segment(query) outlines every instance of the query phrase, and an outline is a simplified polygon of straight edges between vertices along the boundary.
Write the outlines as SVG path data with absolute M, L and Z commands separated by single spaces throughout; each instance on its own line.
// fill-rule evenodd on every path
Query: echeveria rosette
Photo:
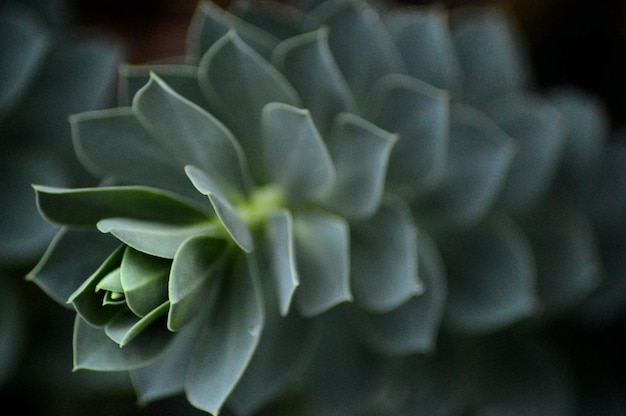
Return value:
M 86 169 L 108 178 L 102 187 L 71 189 L 36 186 L 39 209 L 49 220 L 66 226 L 30 277 L 58 300 L 67 299 L 78 312 L 74 336 L 75 367 L 109 371 L 130 370 L 141 401 L 185 391 L 192 405 L 216 414 L 238 383 L 257 349 L 265 343 L 289 350 L 304 350 L 305 336 L 285 348 L 287 337 L 271 338 L 296 318 L 275 319 L 274 315 L 288 315 L 292 300 L 302 317 L 313 317 L 344 301 L 351 300 L 350 259 L 362 250 L 350 242 L 357 239 L 349 228 L 368 230 L 368 218 L 393 221 L 392 227 L 403 227 L 411 221 L 398 215 L 403 204 L 385 202 L 386 217 L 378 219 L 388 157 L 396 137 L 348 111 L 336 115 L 323 141 L 309 111 L 296 107 L 301 98 L 281 74 L 243 42 L 232 30 L 214 42 L 197 65 L 197 86 L 209 104 L 236 131 L 235 135 L 209 112 L 178 94 L 155 73 L 135 95 L 131 106 L 80 114 L 71 118 L 75 148 Z M 84 281 L 86 264 L 72 264 L 64 255 L 69 247 L 97 237 L 98 243 L 89 251 L 107 259 Z M 402 267 L 394 274 L 413 290 L 387 291 L 405 297 L 415 294 L 418 286 L 413 263 L 406 272 Z M 292 367 L 290 361 L 273 367 L 271 376 L 260 377 L 267 391 Z M 264 397 L 255 384 L 255 396 L 234 390 L 233 406 L 247 408 L 250 400 L 261 402 Z M 405 252 L 392 255 L 414 259 L 415 254 L 401 244 L 415 240 L 410 233 L 397 242 Z M 66 267 L 74 268 L 72 284 L 56 273 Z M 172 75 L 173 84 L 184 81 L 186 66 Z M 256 376 L 253 364 L 244 379 Z M 369 244 L 363 250 L 386 250 Z M 116 240 L 120 247 L 106 255 Z M 275 327 L 266 333 L 265 320 Z

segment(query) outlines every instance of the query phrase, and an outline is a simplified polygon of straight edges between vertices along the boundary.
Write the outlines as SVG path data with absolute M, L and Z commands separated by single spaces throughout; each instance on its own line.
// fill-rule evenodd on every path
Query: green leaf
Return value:
M 321 26 L 327 26 L 329 30 L 329 45 L 336 62 L 357 100 L 359 105 L 364 109 L 367 103 L 367 95 L 372 85 L 386 73 L 405 73 L 404 63 L 377 11 L 365 2 L 347 1 L 327 1 L 312 11 L 310 17 Z
M 277 210 L 268 217 L 265 232 L 269 256 L 269 261 L 279 305 L 280 315 L 285 316 L 288 314 L 292 299 L 295 292 L 300 283 L 296 261 L 293 230 L 293 221 L 291 213 L 287 210 Z
M 190 186 L 180 164 L 167 149 L 160 146 L 148 133 L 135 117 L 131 108 L 116 108 L 83 113 L 70 117 L 73 141 L 78 158 L 87 169 L 99 177 L 110 175 L 132 184 L 139 185 L 153 186 L 172 191 L 191 197 L 198 197 L 197 192 Z
M 77 316 L 75 320 L 73 344 L 74 354 L 74 370 L 85 369 L 99 371 L 127 371 L 145 366 L 158 359 L 171 340 L 171 335 L 166 331 L 155 328 L 148 328 L 140 333 L 134 342 L 123 347 L 109 338 L 102 329 L 91 326 Z
M 350 237 L 351 246 L 350 251 L 351 283 L 356 304 L 371 313 L 384 313 L 396 308 L 413 297 L 421 293 L 422 288 L 418 278 L 418 267 L 417 230 L 407 206 L 399 199 L 390 199 L 383 204 L 373 217 L 363 221 L 358 221 L 351 224 Z
M 279 72 L 241 40 L 234 31 L 230 31 L 210 48 L 201 60 L 199 68 L 199 79 L 202 90 L 219 117 L 223 120 L 234 133 L 245 152 L 255 177 L 263 177 L 262 166 L 261 115 L 263 107 L 270 102 L 281 102 L 295 106 L 299 105 L 299 98 L 293 88 Z
M 535 259 L 528 241 L 519 228 L 507 217 L 494 215 L 472 228 L 447 235 L 445 239 L 439 243 L 448 274 L 448 299 L 444 324 L 456 331 L 467 333 L 482 333 L 495 331 L 518 322 L 536 312 L 538 301 L 536 294 L 536 274 Z
M 168 152 L 174 155 L 182 165 L 192 164 L 198 166 L 210 176 L 218 188 L 214 191 L 222 197 L 245 195 L 247 190 L 247 175 L 242 151 L 235 139 L 222 123 L 196 105 L 176 93 L 157 76 L 152 74 L 150 80 L 136 95 L 133 101 L 133 109 L 141 123 L 161 145 Z
M 362 218 L 372 215 L 378 208 L 383 192 L 389 155 L 398 138 L 394 135 L 383 130 L 357 116 L 347 113 L 341 113 L 336 119 L 327 143 L 330 154 L 336 170 L 336 180 L 329 192 L 324 194 L 322 200 L 326 206 L 346 217 L 353 218 Z
M 450 106 L 448 93 L 411 77 L 396 74 L 383 77 L 373 88 L 371 96 L 372 108 L 372 122 L 384 129 L 400 136 L 390 157 L 387 181 L 390 187 L 399 193 L 411 198 L 436 186 L 442 178 L 446 167 L 450 129 Z
M 105 325 L 104 330 L 107 336 L 117 343 L 120 347 L 124 347 L 144 331 L 159 318 L 166 314 L 169 307 L 169 300 L 152 310 L 144 316 L 139 317 L 127 309 L 123 309 Z
M 27 274 L 27 279 L 35 283 L 49 296 L 57 302 L 65 306 L 67 300 L 85 280 L 85 276 L 90 276 L 119 245 L 119 241 L 97 232 L 87 231 L 71 231 L 63 227 L 57 234 L 42 257 L 33 269 Z M 84 247 L 89 247 L 89 256 L 77 255 Z
M 325 311 L 342 302 L 352 300 L 349 282 L 349 234 L 348 225 L 343 219 L 321 212 L 305 212 L 294 217 L 294 234 L 296 258 L 300 280 L 300 285 L 295 295 L 296 306 L 301 314 L 308 317 L 320 314 Z
M 518 152 L 513 160 L 500 197 L 500 203 L 509 209 L 518 212 L 524 212 L 528 210 L 546 193 L 554 178 L 561 158 L 565 135 L 561 118 L 558 112 L 548 101 L 537 95 L 532 95 L 528 93 L 520 93 L 504 96 L 490 104 L 486 110 L 487 114 L 510 136 L 514 138 Z
M 124 218 L 108 218 L 97 222 L 97 228 L 104 233 L 109 233 L 131 247 L 146 254 L 167 259 L 172 259 L 180 246 L 187 238 L 198 235 L 208 236 L 215 236 L 223 234 L 220 226 L 212 222 L 208 222 L 186 225 L 169 224 Z
M 146 255 L 137 251 L 130 247 L 127 247 L 124 254 L 121 265 L 121 282 L 127 306 L 136 315 L 142 317 L 148 314 L 164 302 L 167 298 L 167 294 L 168 278 L 170 270 L 171 262 L 157 257 Z
M 263 152 L 264 164 L 269 180 L 282 186 L 288 199 L 297 204 L 312 199 L 330 187 L 334 182 L 335 174 L 331 158 L 314 124 L 308 111 L 278 103 L 270 103 L 264 107 L 262 116 Z
M 299 35 L 305 19 L 305 14 L 299 9 L 289 4 L 278 2 L 264 2 L 235 1 L 230 3 L 229 10 L 232 14 L 256 27 L 261 29 L 279 39 L 285 39 L 294 36 Z
M 419 8 L 403 8 L 399 10 L 393 10 L 384 16 L 384 22 L 390 33 L 393 40 L 405 63 L 409 75 L 441 89 L 455 91 L 459 86 L 461 79 L 461 73 L 454 43 L 450 31 L 447 11 L 439 5 L 432 5 Z
M 185 241 L 176 252 L 172 263 L 168 286 L 168 297 L 170 301 L 170 308 L 168 318 L 168 329 L 172 331 L 183 330 L 184 326 L 200 313 L 202 309 L 211 309 L 217 297 L 222 280 L 222 269 L 227 251 L 227 244 L 225 240 L 204 236 L 194 236 Z
M 226 201 L 214 194 L 208 194 L 209 199 L 221 223 L 235 243 L 245 252 L 251 252 L 255 249 L 254 239 L 248 226 L 242 219 L 237 211 Z
M 530 84 L 531 80 L 529 64 L 518 29 L 503 11 L 496 8 L 464 8 L 456 11 L 450 18 L 452 35 L 463 75 L 462 100 L 468 104 L 475 105 L 485 102 L 495 96 L 524 88 Z
M 452 228 L 458 226 L 469 226 L 482 218 L 494 204 L 506 179 L 516 148 L 511 138 L 489 119 L 479 112 L 471 108 L 458 105 L 453 107 L 452 112 L 446 169 L 441 182 L 436 188 L 417 199 L 412 205 L 416 218 L 420 218 L 424 225 L 431 229 Z
M 187 53 L 192 57 L 198 59 L 213 45 L 229 31 L 235 29 L 244 40 L 248 44 L 258 53 L 264 56 L 269 56 L 274 47 L 278 43 L 278 39 L 269 33 L 249 23 L 226 11 L 218 5 L 211 2 L 200 2 L 190 24 L 187 35 Z
M 309 109 L 314 122 L 324 137 L 329 130 L 336 114 L 343 112 L 357 112 L 355 100 L 329 49 L 328 40 L 328 31 L 325 27 L 315 31 L 290 38 L 280 43 L 274 50 L 271 61 L 285 76 L 302 98 L 304 108 Z
M 417 296 L 412 297 L 394 309 L 384 313 L 371 313 L 356 307 L 351 309 L 351 322 L 358 332 L 363 338 L 366 344 L 383 354 L 395 356 L 431 352 L 435 350 L 440 326 L 444 313 L 447 290 L 446 283 L 445 268 L 435 243 L 422 232 L 419 236 L 418 251 L 418 258 L 420 282 L 423 292 Z M 355 289 L 355 299 L 357 293 Z
M 67 189 L 37 185 L 33 187 L 36 192 L 38 206 L 43 215 L 52 222 L 75 226 L 94 226 L 102 219 L 115 217 L 134 218 L 146 221 L 162 222 L 172 224 L 192 224 L 205 221 L 210 218 L 211 212 L 200 208 L 176 195 L 166 191 L 153 188 L 138 186 L 110 187 Z
M 122 259 L 124 251 L 124 247 L 120 246 L 112 253 L 92 275 L 85 279 L 82 285 L 68 298 L 67 303 L 71 303 L 81 318 L 90 325 L 96 327 L 101 327 L 108 323 L 125 305 L 103 305 L 103 300 L 104 294 L 98 290 L 98 285 L 102 279 L 111 273 L 119 269 Z
M 216 313 L 210 320 L 210 324 L 203 329 L 191 360 L 185 386 L 187 398 L 195 406 L 212 414 L 217 414 L 241 377 L 257 347 L 264 324 L 264 314 L 260 289 L 258 285 L 255 264 L 250 264 L 251 260 L 250 256 L 241 256 L 235 265 L 225 288 L 225 292 L 220 296 Z

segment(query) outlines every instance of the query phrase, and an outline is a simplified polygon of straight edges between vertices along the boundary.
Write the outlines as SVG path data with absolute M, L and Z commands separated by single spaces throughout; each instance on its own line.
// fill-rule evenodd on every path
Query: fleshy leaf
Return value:
M 439 88 L 454 91 L 458 88 L 461 80 L 461 73 L 454 43 L 450 31 L 448 19 L 448 12 L 437 4 L 429 6 L 410 9 L 405 8 L 387 13 L 384 17 L 384 21 L 405 63 L 409 75 Z
M 157 76 L 152 74 L 149 82 L 136 95 L 133 101 L 133 109 L 139 120 L 164 149 L 172 154 L 184 165 L 192 164 L 198 166 L 210 176 L 219 188 L 213 191 L 222 197 L 245 195 L 247 183 L 243 153 L 235 139 L 222 123 L 196 105 L 176 93 Z
M 356 102 L 330 51 L 328 43 L 328 31 L 325 27 L 316 31 L 290 38 L 280 43 L 275 49 L 272 55 L 271 61 L 285 76 L 302 98 L 304 107 L 310 111 L 314 122 L 324 137 L 328 131 L 336 114 L 343 112 L 349 112 L 356 113 Z
M 421 292 L 422 288 L 418 278 L 418 266 L 417 229 L 414 224 L 408 207 L 400 199 L 390 199 L 383 204 L 373 217 L 363 221 L 357 221 L 350 225 L 350 260 L 352 289 L 356 303 L 365 310 L 374 313 L 384 313 L 396 308 Z
M 451 30 L 463 76 L 463 88 L 462 100 L 471 105 L 478 105 L 487 101 L 495 96 L 517 90 L 527 86 L 531 83 L 529 65 L 521 37 L 513 23 L 501 9 L 493 8 L 466 7 L 457 9 L 450 17 Z
M 377 209 L 381 200 L 385 183 L 387 166 L 392 149 L 397 141 L 397 136 L 381 129 L 359 117 L 348 113 L 342 113 L 336 117 L 335 123 L 328 139 L 327 144 L 336 172 L 336 180 L 329 192 L 325 193 L 322 198 L 323 203 L 331 209 L 349 218 L 362 218 L 372 215 Z
M 419 80 L 403 75 L 389 75 L 382 78 L 373 88 L 371 97 L 372 107 L 372 121 L 382 128 L 399 135 L 399 139 L 390 157 L 387 183 L 397 192 L 409 198 L 432 188 L 441 180 L 446 166 L 450 128 L 450 106 L 447 92 L 433 87 Z
M 113 235 L 121 241 L 139 251 L 150 255 L 170 259 L 174 258 L 175 253 L 183 242 L 188 238 L 195 235 L 203 235 L 218 236 L 223 234 L 221 228 L 213 222 L 209 222 L 186 225 L 176 225 L 124 218 L 110 218 L 99 221 L 97 224 L 98 229 L 104 233 L 109 233 Z
M 191 56 L 198 59 L 213 45 L 230 30 L 236 30 L 245 41 L 258 53 L 266 57 L 268 57 L 278 42 L 278 39 L 269 33 L 255 26 L 250 24 L 225 10 L 213 2 L 200 2 L 190 24 L 187 35 L 187 53 Z
M 218 196 L 210 193 L 208 197 L 215 210 L 216 213 L 222 224 L 235 243 L 245 252 L 250 252 L 254 250 L 254 239 L 248 226 L 242 219 L 237 212 L 229 203 Z
M 432 191 L 417 199 L 412 206 L 416 215 L 426 226 L 437 229 L 471 225 L 480 219 L 493 206 L 506 179 L 508 171 L 516 149 L 512 139 L 488 118 L 478 111 L 468 107 L 457 105 L 452 108 L 448 156 L 444 175 L 440 184 Z
M 148 328 L 140 333 L 134 342 L 126 345 L 122 348 L 115 342 L 108 337 L 102 329 L 91 326 L 77 316 L 75 320 L 73 345 L 74 351 L 74 370 L 85 369 L 99 371 L 123 371 L 135 369 L 149 364 L 158 358 L 163 352 L 171 338 L 171 334 L 159 328 Z
M 136 316 L 145 316 L 164 302 L 167 298 L 167 285 L 171 262 L 157 257 L 146 255 L 137 251 L 130 247 L 126 247 L 121 266 L 121 282 L 127 306 Z
M 129 183 L 150 186 L 156 186 L 192 197 L 198 196 L 194 189 L 190 186 L 182 170 L 182 165 L 165 149 L 154 140 L 137 120 L 131 108 L 117 108 L 83 113 L 70 117 L 74 146 L 78 157 L 83 165 L 90 171 L 99 176 L 111 175 Z
M 385 313 L 369 313 L 356 307 L 351 309 L 352 317 L 352 323 L 368 345 L 381 353 L 394 356 L 428 352 L 434 351 L 436 345 L 440 326 L 444 313 L 447 290 L 444 264 L 434 242 L 425 233 L 420 233 L 418 245 L 418 258 L 420 282 L 424 288 L 424 292 L 417 296 L 411 298 L 396 308 Z
M 221 268 L 224 264 L 223 260 L 227 249 L 226 240 L 203 236 L 194 236 L 184 242 L 174 256 L 169 277 L 168 290 L 168 295 L 170 302 L 170 308 L 168 318 L 168 329 L 172 331 L 182 330 L 184 326 L 200 313 L 201 309 L 210 309 L 214 303 L 221 284 Z
M 311 19 L 316 21 L 320 26 L 327 26 L 329 30 L 329 45 L 337 64 L 358 101 L 359 106 L 363 107 L 367 103 L 366 97 L 372 85 L 382 76 L 389 73 L 405 73 L 404 63 L 377 11 L 365 2 L 349 1 L 328 1 L 313 10 L 310 15 Z
M 167 301 L 155 308 L 143 317 L 139 317 L 127 309 L 123 309 L 105 325 L 104 330 L 106 335 L 122 347 L 128 344 L 153 323 L 167 313 L 169 306 L 169 302 Z
M 265 232 L 266 236 L 271 270 L 273 275 L 278 299 L 280 314 L 285 317 L 288 314 L 293 295 L 299 285 L 299 279 L 294 245 L 293 226 L 293 220 L 290 212 L 286 210 L 280 210 L 272 213 L 268 218 Z
M 53 222 L 74 226 L 93 226 L 102 219 L 115 217 L 134 218 L 146 221 L 162 222 L 172 224 L 191 224 L 205 221 L 210 218 L 211 212 L 200 208 L 176 195 L 159 189 L 139 186 L 66 189 L 36 185 L 35 189 L 39 208 L 43 215 Z
M 264 168 L 270 180 L 282 186 L 287 198 L 297 204 L 314 198 L 333 184 L 335 177 L 335 173 L 332 161 L 308 111 L 278 103 L 270 103 L 263 108 L 262 123 Z
M 529 94 L 519 93 L 505 96 L 490 103 L 486 110 L 487 114 L 510 136 L 515 140 L 518 151 L 513 160 L 500 196 L 500 203 L 507 208 L 516 212 L 523 212 L 529 210 L 548 189 L 556 173 L 561 158 L 565 135 L 561 118 L 556 109 L 541 97 Z
M 347 223 L 341 218 L 318 212 L 307 212 L 294 217 L 294 231 L 296 258 L 300 280 L 300 285 L 295 295 L 295 302 L 298 309 L 301 314 L 308 317 L 319 314 L 342 302 L 353 300 L 349 285 L 349 232 Z
M 262 166 L 261 115 L 263 107 L 269 102 L 279 102 L 299 106 L 299 98 L 293 88 L 279 72 L 241 40 L 234 31 L 230 31 L 210 48 L 201 60 L 199 68 L 199 81 L 203 92 L 221 120 L 223 120 L 234 133 L 245 152 L 253 173 L 258 177 L 263 177 Z
M 225 291 L 219 298 L 216 311 L 198 339 L 190 364 L 185 386 L 187 398 L 196 407 L 216 415 L 241 377 L 258 345 L 264 324 L 264 314 L 261 291 L 258 285 L 256 265 L 252 263 L 251 255 L 242 256 L 234 266 L 231 277 L 226 283 Z
M 472 228 L 449 235 L 439 244 L 448 273 L 448 302 L 443 323 L 459 332 L 472 333 L 484 333 L 501 329 L 529 316 L 536 310 L 538 303 L 535 293 L 536 287 L 536 275 L 535 260 L 529 243 L 518 227 L 506 216 L 492 216 Z
M 272 1 L 232 1 L 229 6 L 229 11 L 241 19 L 273 35 L 278 39 L 284 39 L 301 34 L 301 28 L 305 19 L 305 14 L 299 8 L 293 7 L 291 4 Z

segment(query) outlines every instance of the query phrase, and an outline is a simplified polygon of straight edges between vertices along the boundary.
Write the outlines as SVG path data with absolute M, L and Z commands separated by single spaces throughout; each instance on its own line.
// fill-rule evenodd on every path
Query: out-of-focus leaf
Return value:
M 19 304 L 21 299 L 15 289 L 6 281 L 6 277 L 0 273 L 0 387 L 4 387 L 7 381 L 10 380 L 14 373 L 19 367 L 23 355 L 21 351 L 24 344 L 26 334 L 24 321 Z
M 403 75 L 384 76 L 374 87 L 370 99 L 372 103 L 372 121 L 382 128 L 399 135 L 399 139 L 391 155 L 387 183 L 392 189 L 409 198 L 433 188 L 441 180 L 446 166 L 450 128 L 450 111 L 448 94 L 444 91 L 433 87 L 419 80 Z
M 351 309 L 353 325 L 369 346 L 384 354 L 391 355 L 400 355 L 428 352 L 435 350 L 439 328 L 444 311 L 447 290 L 445 272 L 443 262 L 434 242 L 423 232 L 419 234 L 417 251 L 418 257 L 414 260 L 419 266 L 420 288 L 423 288 L 423 292 L 407 300 L 392 310 L 381 313 L 369 313 L 356 307 Z M 353 270 L 353 283 L 358 274 Z M 352 261 L 353 269 L 359 266 Z M 355 288 L 355 300 L 358 293 Z M 355 245 L 358 240 L 352 239 Z M 353 251 L 358 250 L 355 246 Z
M 300 34 L 305 18 L 304 13 L 299 9 L 287 3 L 260 0 L 262 1 L 234 1 L 230 3 L 229 11 L 241 19 L 281 40 L 295 36 Z
M 336 117 L 334 125 L 327 142 L 328 147 L 336 172 L 336 181 L 322 199 L 324 205 L 348 218 L 362 218 L 372 215 L 377 209 L 382 198 L 389 156 L 397 140 L 397 136 L 381 129 L 359 117 L 348 113 L 342 113 Z
M 535 292 L 536 286 L 536 276 L 535 261 L 531 247 L 519 228 L 507 217 L 498 215 L 490 217 L 473 228 L 448 235 L 439 245 L 442 253 L 448 274 L 448 296 L 444 324 L 456 331 L 467 333 L 482 333 L 496 331 L 519 321 L 535 312 L 538 302 Z
M 225 291 L 219 298 L 216 312 L 209 321 L 209 325 L 203 329 L 194 351 L 186 381 L 185 388 L 188 400 L 195 406 L 212 414 L 217 414 L 241 377 L 257 347 L 264 325 L 264 310 L 262 306 L 262 297 L 258 281 L 256 266 L 249 255 L 239 257 L 240 261 L 235 264 L 232 274 L 224 287 Z
M 126 303 L 130 310 L 138 316 L 145 316 L 164 302 L 167 298 L 168 277 L 170 270 L 171 262 L 160 258 L 143 254 L 127 246 L 121 264 L 121 281 Z
M 185 324 L 189 322 L 203 310 L 211 310 L 221 286 L 223 261 L 227 248 L 226 240 L 203 236 L 194 236 L 184 242 L 174 256 L 169 277 L 168 290 L 168 297 L 170 301 L 170 308 L 168 318 L 168 329 L 172 331 L 183 330 Z
M 294 217 L 294 231 L 296 258 L 300 280 L 300 285 L 295 295 L 295 302 L 301 315 L 310 317 L 321 313 L 341 302 L 353 300 L 349 285 L 349 232 L 347 223 L 343 219 L 320 212 L 309 212 L 300 214 Z
M 278 71 L 241 40 L 235 31 L 230 31 L 210 48 L 201 60 L 199 68 L 199 81 L 203 92 L 219 116 L 235 134 L 236 138 L 245 150 L 252 171 L 257 178 L 263 176 L 261 129 L 261 116 L 263 107 L 269 102 L 278 102 L 298 106 L 299 99 L 294 89 Z
M 131 218 L 171 224 L 192 224 L 206 221 L 210 218 L 211 212 L 190 202 L 186 202 L 179 196 L 160 189 L 138 186 L 67 189 L 36 185 L 37 202 L 40 210 L 45 217 L 53 222 L 74 226 L 92 226 L 102 219 L 116 217 Z
M 242 151 L 231 133 L 214 117 L 175 92 L 153 73 L 149 82 L 137 93 L 133 101 L 133 109 L 141 123 L 161 145 L 165 150 L 171 153 L 184 165 L 192 164 L 198 166 L 210 176 L 217 188 L 213 191 L 222 197 L 245 195 L 247 188 L 247 174 Z
M 335 116 L 342 112 L 356 112 L 356 102 L 330 51 L 328 43 L 328 31 L 325 27 L 316 31 L 290 38 L 280 43 L 275 49 L 272 55 L 271 61 L 287 78 L 302 98 L 304 107 L 309 110 L 318 128 L 324 137 L 328 132 Z
M 458 89 L 461 79 L 461 72 L 448 21 L 448 12 L 440 6 L 436 5 L 421 8 L 393 10 L 385 15 L 384 22 L 389 31 L 396 46 L 405 62 L 408 75 L 426 82 L 438 88 L 454 91 Z
M 451 119 L 449 146 L 446 168 L 441 183 L 432 191 L 417 199 L 412 206 L 421 225 L 436 229 L 471 225 L 484 216 L 493 205 L 501 190 L 508 173 L 509 167 L 515 153 L 515 146 L 511 138 L 489 119 L 476 110 L 463 106 L 454 106 Z
M 350 252 L 351 284 L 356 304 L 369 312 L 376 313 L 389 312 L 421 292 L 422 288 L 418 278 L 418 262 L 417 229 L 414 224 L 408 207 L 400 199 L 391 199 L 382 204 L 373 217 L 352 223 L 350 231 Z
M 269 179 L 283 188 L 286 196 L 292 203 L 299 204 L 312 199 L 330 187 L 336 178 L 332 160 L 314 124 L 308 111 L 278 103 L 270 103 L 263 108 L 262 121 L 263 144 L 262 148 L 265 170 Z
M 319 25 L 329 27 L 329 46 L 340 70 L 358 101 L 359 106 L 365 109 L 367 95 L 372 85 L 385 74 L 405 72 L 404 63 L 377 11 L 365 2 L 331 0 L 322 4 L 310 13 L 309 17 Z
M 134 342 L 122 347 L 108 337 L 102 329 L 91 326 L 77 316 L 75 321 L 73 345 L 74 349 L 74 370 L 84 369 L 100 371 L 123 371 L 135 369 L 149 364 L 157 359 L 163 352 L 171 339 L 170 334 L 162 328 L 148 328 L 140 333 Z
M 510 136 L 514 139 L 518 151 L 511 164 L 500 198 L 499 202 L 507 208 L 516 212 L 523 212 L 529 210 L 546 192 L 554 179 L 562 153 L 565 136 L 563 123 L 557 110 L 541 97 L 530 93 L 518 93 L 504 96 L 491 102 L 486 110 L 489 116 Z
M 299 280 L 294 243 L 293 228 L 293 220 L 290 212 L 286 210 L 280 210 L 274 212 L 268 217 L 265 234 L 266 235 L 269 257 L 270 269 L 274 279 L 279 306 L 280 314 L 285 317 L 288 314 L 293 295 L 299 285 Z
M 462 91 L 462 101 L 472 105 L 478 105 L 487 101 L 495 96 L 524 88 L 531 83 L 529 65 L 521 35 L 516 27 L 503 10 L 496 8 L 481 8 L 472 6 L 458 9 L 450 16 L 450 23 L 453 39 L 463 76 Z

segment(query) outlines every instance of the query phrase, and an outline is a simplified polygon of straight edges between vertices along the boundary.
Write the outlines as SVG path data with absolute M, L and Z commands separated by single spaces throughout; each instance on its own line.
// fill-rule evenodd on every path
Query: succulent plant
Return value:
M 129 372 L 140 403 L 183 393 L 193 406 L 215 415 L 224 407 L 236 414 L 253 414 L 278 399 L 274 413 L 386 414 L 572 414 L 575 395 L 566 365 L 540 335 L 553 321 L 566 318 L 581 320 L 593 312 L 574 313 L 574 309 L 605 303 L 603 284 L 623 285 L 624 221 L 623 178 L 623 150 L 608 145 L 609 121 L 601 104 L 585 93 L 561 88 L 544 94 L 535 86 L 517 28 L 500 9 L 470 8 L 449 12 L 439 7 L 394 9 L 354 0 L 331 0 L 291 4 L 235 1 L 228 12 L 208 2 L 199 4 L 188 33 L 187 56 L 165 63 L 123 67 L 120 71 L 119 107 L 76 114 L 69 119 L 77 159 L 100 181 L 98 185 L 74 188 L 35 185 L 38 208 L 47 220 L 62 227 L 29 277 L 55 300 L 75 310 L 74 368 Z M 279 406 L 293 394 L 304 407 Z M 623 310 L 623 299 L 613 296 L 613 311 Z

